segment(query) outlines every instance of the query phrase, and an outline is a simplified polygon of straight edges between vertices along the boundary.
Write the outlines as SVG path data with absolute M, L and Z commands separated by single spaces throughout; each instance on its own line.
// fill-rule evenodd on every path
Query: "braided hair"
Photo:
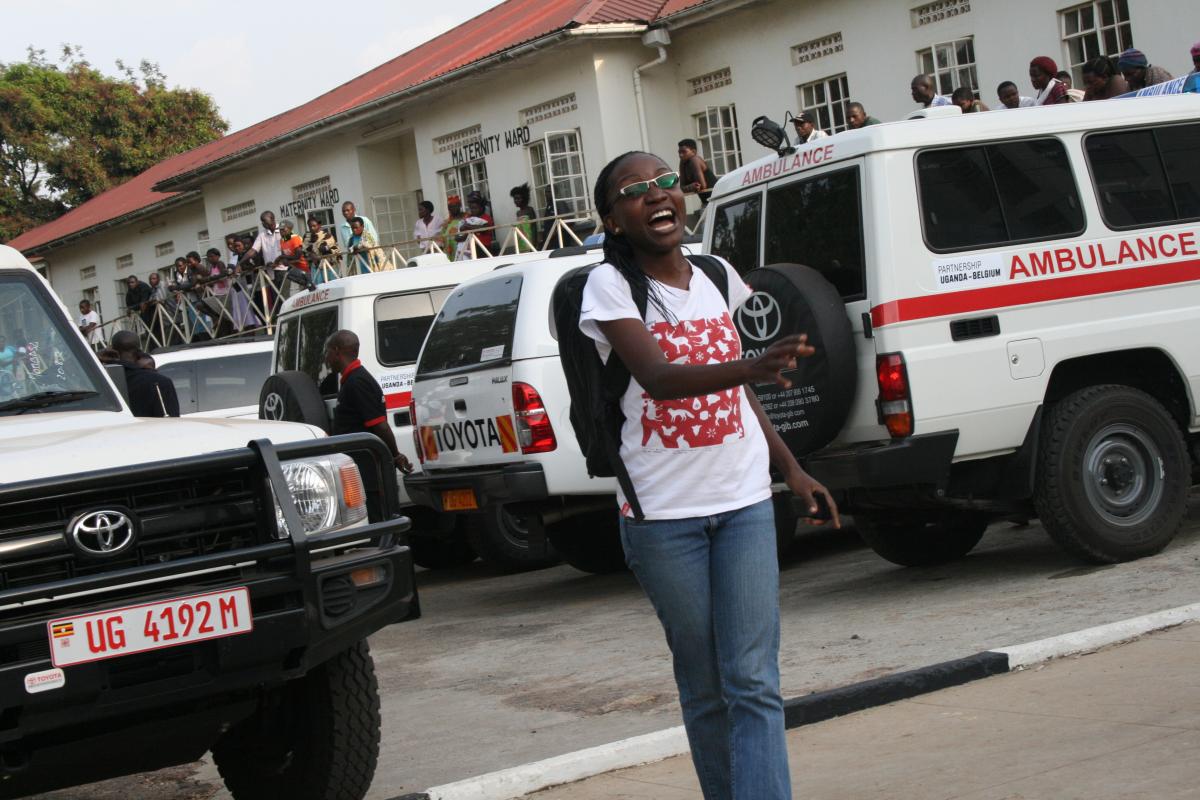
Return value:
M 624 233 L 615 233 L 606 229 L 603 242 L 603 254 L 606 262 L 614 266 L 630 285 L 633 295 L 644 294 L 649 305 L 653 306 L 665 320 L 674 325 L 677 321 L 663 299 L 656 282 L 651 280 L 638 265 L 633 247 Z M 594 206 L 602 220 L 612 212 L 614 203 L 610 198 L 610 183 L 617 168 L 624 160 L 632 156 L 645 155 L 657 157 L 643 151 L 628 151 L 611 160 L 600 172 L 594 186 L 593 196 Z

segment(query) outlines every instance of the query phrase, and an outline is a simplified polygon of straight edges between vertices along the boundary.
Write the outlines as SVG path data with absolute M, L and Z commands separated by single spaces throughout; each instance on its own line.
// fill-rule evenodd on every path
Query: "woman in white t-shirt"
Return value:
M 583 294 L 580 329 L 594 340 L 602 360 L 616 352 L 633 377 L 621 403 L 624 414 L 620 452 L 643 516 L 636 520 L 627 497 L 618 495 L 625 557 L 657 611 L 670 647 L 693 760 L 706 800 L 791 798 L 778 663 L 779 632 L 778 573 L 769 468 L 772 462 L 815 515 L 820 494 L 837 520 L 836 506 L 826 489 L 805 473 L 770 424 L 749 386 L 755 383 L 788 383 L 780 373 L 814 352 L 800 335 L 778 341 L 759 357 L 745 360 L 731 314 L 751 292 L 728 264 L 729 303 L 702 270 L 692 268 L 681 250 L 685 209 L 678 176 L 657 156 L 633 151 L 610 162 L 598 177 L 593 198 L 605 225 L 604 264 L 591 272 Z M 633 298 L 633 285 L 649 297 L 644 321 Z

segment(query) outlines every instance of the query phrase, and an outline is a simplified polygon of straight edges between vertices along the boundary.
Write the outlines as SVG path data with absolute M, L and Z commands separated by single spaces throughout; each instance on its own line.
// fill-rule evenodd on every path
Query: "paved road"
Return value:
M 679 724 L 671 672 L 658 623 L 631 575 L 588 576 L 564 566 L 518 576 L 499 576 L 478 563 L 464 569 L 420 575 L 424 619 L 385 630 L 371 640 L 384 692 L 384 753 L 370 798 L 376 800 Z M 1196 576 L 1200 563 L 1200 494 L 1196 494 L 1185 530 L 1165 553 L 1127 565 L 1082 566 L 1053 547 L 1037 523 L 1023 528 L 999 522 L 969 557 L 955 564 L 907 570 L 880 560 L 848 533 L 808 533 L 785 565 L 780 583 L 783 620 L 782 678 L 785 696 L 799 695 L 1005 645 L 1023 642 L 1197 601 Z M 135 780 L 155 782 L 153 796 L 174 800 L 223 800 L 215 770 L 204 763 Z M 44 796 L 48 800 L 143 796 L 147 785 L 128 779 Z

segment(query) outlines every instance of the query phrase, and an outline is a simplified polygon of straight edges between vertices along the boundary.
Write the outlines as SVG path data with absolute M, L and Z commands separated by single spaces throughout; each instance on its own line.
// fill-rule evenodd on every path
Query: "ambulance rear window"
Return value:
M 713 216 L 712 252 L 726 259 L 740 273 L 759 267 L 759 240 L 761 216 L 761 195 L 757 193 L 719 206 Z
M 1056 139 L 1045 138 L 923 151 L 916 157 L 922 222 L 926 242 L 933 251 L 944 252 L 1065 237 L 1083 233 L 1084 217 L 1078 191 L 1063 142 Z
M 1119 229 L 1178 222 L 1200 217 L 1200 159 L 1196 155 L 1200 147 L 1200 123 L 1089 135 L 1085 144 L 1089 165 L 1092 170 L 1103 216 L 1109 227 Z
M 448 372 L 464 372 L 510 363 L 512 356 L 512 346 L 522 282 L 521 275 L 507 275 L 460 287 L 449 296 L 435 320 L 417 367 L 417 378 Z

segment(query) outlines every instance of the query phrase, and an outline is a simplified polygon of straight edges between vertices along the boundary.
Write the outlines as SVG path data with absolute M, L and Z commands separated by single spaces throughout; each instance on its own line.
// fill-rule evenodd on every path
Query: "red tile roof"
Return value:
M 370 102 L 416 86 L 516 46 L 578 25 L 623 22 L 650 22 L 710 0 L 506 0 L 461 25 L 304 104 L 195 149 L 163 161 L 133 179 L 98 196 L 53 221 L 25 233 L 8 243 L 21 251 L 35 250 L 65 237 L 147 210 L 175 196 L 173 192 L 155 191 L 153 187 L 165 181 L 198 170 L 331 117 L 351 111 Z

